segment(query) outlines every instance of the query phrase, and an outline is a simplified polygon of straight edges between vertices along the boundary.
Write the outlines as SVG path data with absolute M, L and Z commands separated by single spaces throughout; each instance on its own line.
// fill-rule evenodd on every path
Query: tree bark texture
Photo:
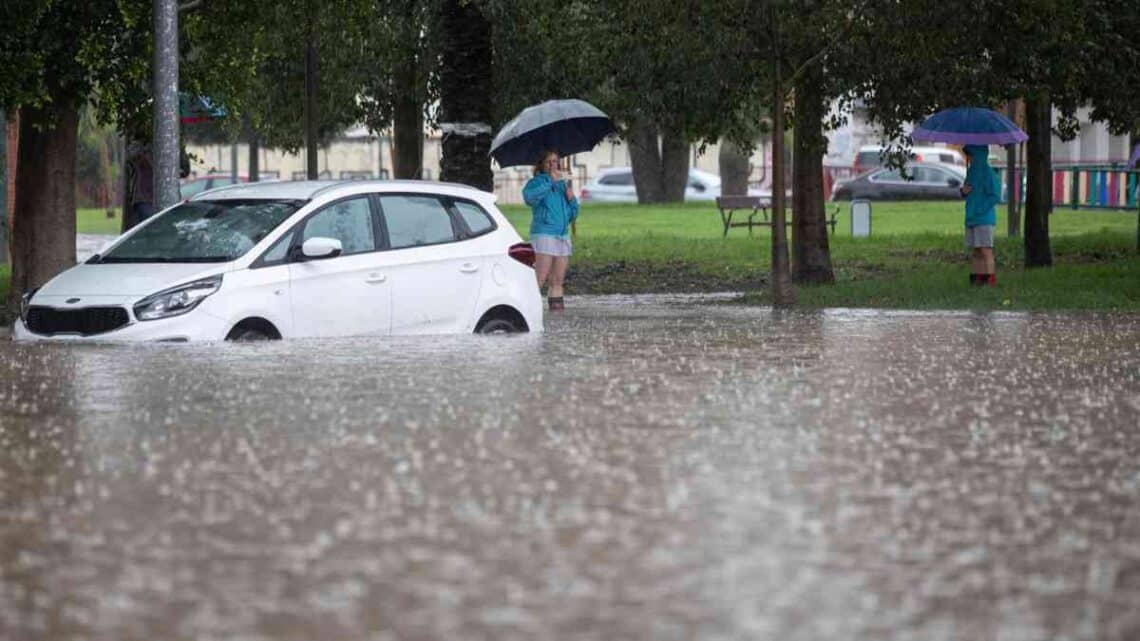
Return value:
M 423 153 L 423 107 L 420 101 L 422 93 L 419 72 L 418 51 L 414 48 L 410 47 L 403 50 L 401 61 L 394 74 L 395 98 L 393 118 L 393 163 L 394 177 L 398 179 L 422 179 Z
M 46 109 L 26 107 L 21 110 L 20 133 L 16 181 L 16 212 L 13 233 L 13 271 L 9 301 L 19 301 L 22 293 L 39 287 L 59 273 L 75 264 L 76 218 L 75 180 L 78 127 L 78 109 L 60 100 Z
M 154 12 L 153 91 L 154 100 L 153 133 L 151 149 L 151 159 L 153 170 L 153 205 L 156 211 L 172 206 L 181 200 L 179 184 L 179 101 L 178 97 L 179 71 L 178 0 L 155 0 L 153 4 Z
M 688 143 L 679 132 L 668 130 L 662 131 L 654 124 L 640 123 L 631 128 L 629 141 L 632 170 L 639 203 L 683 202 L 688 180 L 689 154 Z
M 1026 99 L 1027 149 L 1025 223 L 1024 243 L 1026 267 L 1040 267 L 1053 265 L 1049 231 L 1049 218 L 1052 201 L 1051 144 L 1051 102 L 1047 92 L 1033 93 Z
M 319 64 L 317 45 L 311 37 L 306 44 L 305 63 L 304 129 L 306 156 L 306 172 L 308 180 L 314 180 L 319 177 L 318 156 L 318 137 L 319 109 L 317 96 L 319 81 L 318 74 Z
M 793 171 L 793 229 L 792 262 L 794 280 L 800 283 L 833 284 L 835 280 L 830 255 L 823 186 L 823 158 L 826 153 L 827 140 L 824 135 L 822 123 L 825 116 L 826 107 L 822 94 L 822 67 L 816 66 L 802 75 L 795 92 L 795 109 Z
M 476 3 L 457 0 L 444 0 L 441 5 L 440 26 L 441 60 L 440 71 L 442 150 L 440 180 L 466 184 L 485 191 L 493 191 L 493 177 L 489 154 L 491 139 L 493 73 L 492 60 L 491 25 Z
M 664 190 L 662 179 L 658 129 L 654 124 L 638 123 L 631 127 L 628 141 L 631 161 L 631 166 L 638 202 L 644 204 L 664 202 Z
M 750 156 L 739 146 L 726 139 L 722 139 L 719 147 L 718 160 L 719 169 L 722 182 L 722 195 L 747 195 L 748 181 L 750 170 Z
M 774 63 L 775 69 L 773 91 L 773 131 L 772 135 L 773 163 L 772 188 L 772 245 L 770 282 L 773 305 L 777 307 L 789 307 L 794 305 L 795 299 L 791 276 L 786 235 L 784 153 L 785 128 L 784 121 L 784 109 L 786 102 L 786 95 L 782 85 L 780 63 L 777 55 Z
M 260 147 L 258 134 L 252 130 L 249 132 L 248 147 L 249 154 L 247 172 L 249 182 L 258 182 L 260 173 Z

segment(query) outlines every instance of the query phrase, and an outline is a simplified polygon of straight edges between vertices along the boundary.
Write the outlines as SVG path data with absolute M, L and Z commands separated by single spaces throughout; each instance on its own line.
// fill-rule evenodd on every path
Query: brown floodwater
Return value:
M 496 639 L 875 639 L 1128 640 L 1140 638 L 1140 316 L 862 312 L 782 313 L 678 297 L 572 299 L 545 335 L 289 341 L 258 345 L 30 345 L 0 341 L 0 640 L 92 639 Z

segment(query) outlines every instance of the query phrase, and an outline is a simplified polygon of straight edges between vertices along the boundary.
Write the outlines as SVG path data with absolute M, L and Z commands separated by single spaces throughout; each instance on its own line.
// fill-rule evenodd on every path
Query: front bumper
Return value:
M 201 306 L 185 314 L 165 319 L 149 321 L 139 321 L 134 319 L 133 312 L 125 302 L 115 301 L 104 301 L 113 305 L 121 304 L 128 308 L 129 323 L 112 331 L 86 336 L 75 334 L 42 335 L 31 332 L 20 318 L 13 325 L 13 340 L 26 341 L 61 342 L 182 342 L 219 341 L 224 339 L 229 327 L 226 322 L 205 312 Z M 50 307 L 65 308 L 61 305 L 56 305 L 37 299 L 36 304 Z

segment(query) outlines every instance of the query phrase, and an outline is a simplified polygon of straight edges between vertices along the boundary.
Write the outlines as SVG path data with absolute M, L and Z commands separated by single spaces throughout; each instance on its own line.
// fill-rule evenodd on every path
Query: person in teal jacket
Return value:
M 546 150 L 540 157 L 534 168 L 535 174 L 523 188 L 523 201 L 532 208 L 532 219 L 528 236 L 536 254 L 535 269 L 540 290 L 550 280 L 547 293 L 549 307 L 553 312 L 564 309 L 563 286 L 572 250 L 570 231 L 571 224 L 578 217 L 579 203 L 573 192 L 570 180 L 563 178 L 560 171 L 558 153 Z
M 966 145 L 964 150 L 970 160 L 965 180 L 960 192 L 965 198 L 965 244 L 972 256 L 972 271 L 969 282 L 973 285 L 996 286 L 996 271 L 993 247 L 996 222 L 996 206 L 1000 199 L 1001 188 L 997 175 L 988 163 L 988 145 Z

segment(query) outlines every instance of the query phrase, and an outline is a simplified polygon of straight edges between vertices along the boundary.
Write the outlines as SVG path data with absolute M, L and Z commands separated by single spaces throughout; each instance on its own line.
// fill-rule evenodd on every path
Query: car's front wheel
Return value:
M 256 329 L 243 329 L 231 334 L 227 339 L 227 340 L 239 342 L 248 342 L 267 341 L 272 338 L 263 332 Z

